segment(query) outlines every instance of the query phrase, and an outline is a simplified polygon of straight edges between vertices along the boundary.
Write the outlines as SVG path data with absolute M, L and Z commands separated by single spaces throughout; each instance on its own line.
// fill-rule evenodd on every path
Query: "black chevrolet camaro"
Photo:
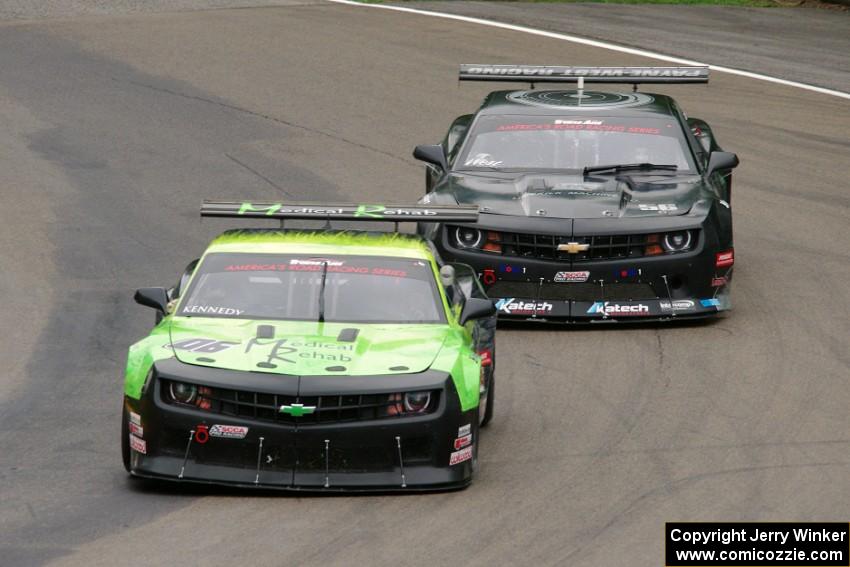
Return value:
M 637 92 L 637 83 L 706 83 L 709 69 L 701 67 L 552 67 L 496 65 L 461 65 L 460 80 L 531 82 L 531 90 L 491 91 L 476 113 L 457 117 L 441 144 L 417 146 L 413 156 L 427 163 L 425 205 L 476 204 L 481 210 L 476 223 L 419 223 L 418 231 L 436 243 L 442 257 L 474 266 L 491 298 L 496 299 L 500 318 L 563 322 L 611 322 L 682 319 L 710 316 L 731 308 L 729 292 L 734 258 L 732 223 L 731 170 L 738 165 L 737 155 L 721 151 L 710 127 L 703 120 L 687 117 L 674 99 L 666 95 Z M 584 82 L 634 84 L 633 92 L 584 91 Z M 574 90 L 534 90 L 534 83 L 578 83 Z

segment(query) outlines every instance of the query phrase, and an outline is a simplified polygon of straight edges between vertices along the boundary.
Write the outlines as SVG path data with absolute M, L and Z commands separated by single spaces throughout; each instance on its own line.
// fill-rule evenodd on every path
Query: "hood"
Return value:
M 470 174 L 465 172 L 452 174 L 448 182 L 450 188 L 459 204 L 477 204 L 486 213 L 519 216 L 576 219 L 588 219 L 610 217 L 654 217 L 686 214 L 700 197 L 704 185 L 699 175 L 678 176 L 637 174 L 603 175 L 525 174 L 507 177 L 503 174 Z
M 438 354 L 449 331 L 446 325 L 411 325 L 328 323 L 290 321 L 266 321 L 195 317 L 175 317 L 170 324 L 171 346 L 177 359 L 184 363 L 234 370 L 294 375 L 359 375 L 416 373 L 428 369 Z

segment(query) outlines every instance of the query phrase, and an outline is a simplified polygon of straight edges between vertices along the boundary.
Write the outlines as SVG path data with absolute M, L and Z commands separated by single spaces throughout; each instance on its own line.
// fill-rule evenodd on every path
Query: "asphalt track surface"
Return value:
M 133 288 L 169 284 L 228 221 L 198 221 L 197 206 L 206 197 L 413 201 L 422 191 L 422 168 L 409 157 L 413 144 L 438 141 L 453 116 L 476 109 L 487 85 L 456 85 L 457 62 L 475 61 L 579 61 L 589 65 L 650 64 L 654 61 L 508 31 L 392 12 L 312 2 L 279 7 L 0 23 L 0 289 L 3 313 L 0 348 L 0 565 L 227 565 L 476 564 L 662 565 L 664 521 L 846 520 L 850 504 L 850 386 L 850 242 L 849 227 L 850 107 L 848 100 L 716 73 L 710 85 L 665 87 L 690 114 L 710 121 L 723 145 L 741 156 L 734 192 L 737 265 L 732 316 L 705 325 L 591 329 L 513 328 L 499 331 L 497 417 L 480 441 L 481 471 L 466 491 L 431 495 L 312 497 L 155 485 L 128 481 L 120 463 L 118 428 L 126 347 L 146 334 L 154 314 L 132 302 Z
M 394 2 L 397 6 L 469 16 L 606 41 L 620 45 L 796 81 L 850 93 L 850 12 L 825 9 L 799 8 L 770 9 L 708 5 L 623 5 L 595 3 L 573 3 L 485 2 L 461 0 Z M 553 61 L 545 53 L 537 56 L 544 61 Z

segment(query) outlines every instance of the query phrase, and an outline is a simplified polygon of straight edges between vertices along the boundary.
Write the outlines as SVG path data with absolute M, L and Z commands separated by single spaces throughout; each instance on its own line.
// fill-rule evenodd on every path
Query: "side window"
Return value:
M 472 267 L 466 264 L 458 263 L 451 263 L 455 270 L 455 285 L 457 292 L 464 300 L 472 297 L 479 298 L 487 298 L 478 278 L 476 273 Z
M 467 132 L 472 119 L 474 115 L 464 115 L 455 120 L 450 127 L 445 140 L 446 154 L 450 163 L 452 163 L 462 140 L 465 136 Z
M 179 299 L 182 290 L 185 290 L 192 275 L 199 262 L 200 259 L 196 259 L 189 263 L 175 286 L 168 291 L 169 300 L 172 301 Z

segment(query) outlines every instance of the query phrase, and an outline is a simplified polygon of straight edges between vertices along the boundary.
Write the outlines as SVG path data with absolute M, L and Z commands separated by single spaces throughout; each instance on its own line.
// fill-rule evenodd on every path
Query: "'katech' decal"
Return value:
M 497 301 L 495 306 L 498 310 L 508 314 L 519 315 L 529 315 L 537 313 L 547 313 L 552 311 L 553 305 L 545 301 L 540 302 L 516 300 L 513 298 L 502 298 Z
M 136 413 L 131 411 L 129 414 L 130 416 L 130 422 L 135 424 L 137 425 L 141 425 L 141 419 L 140 415 Z
M 458 438 L 454 440 L 454 449 L 457 450 L 471 445 L 472 440 L 472 436 L 473 435 L 469 434 Z
M 588 309 L 587 314 L 611 315 L 624 316 L 647 315 L 649 312 L 649 306 L 642 304 L 632 304 L 634 305 L 605 302 L 596 302 Z
M 471 433 L 471 424 L 466 424 L 464 425 L 459 427 L 458 430 L 458 437 L 462 437 Z

